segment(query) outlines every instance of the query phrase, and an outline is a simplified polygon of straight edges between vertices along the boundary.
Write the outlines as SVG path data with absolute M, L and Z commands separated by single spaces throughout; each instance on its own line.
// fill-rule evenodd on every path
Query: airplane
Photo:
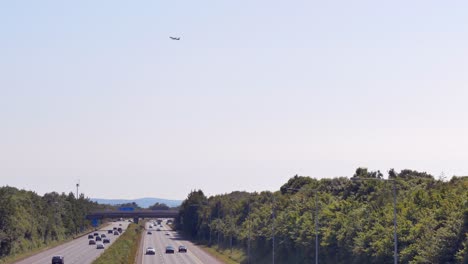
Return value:
M 170 37 L 170 39 L 175 40 L 180 40 L 180 37 Z

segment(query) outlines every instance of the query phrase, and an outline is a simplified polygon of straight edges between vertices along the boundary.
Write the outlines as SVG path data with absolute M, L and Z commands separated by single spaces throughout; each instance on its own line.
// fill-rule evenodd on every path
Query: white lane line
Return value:
M 182 245 L 182 242 L 180 242 L 174 237 L 174 233 L 176 233 L 178 237 L 180 237 L 176 231 L 171 230 L 171 236 L 170 236 L 166 239 L 172 240 L 172 242 L 176 244 L 178 248 L 178 246 Z M 191 259 L 192 259 L 198 264 L 205 264 L 190 250 L 188 250 L 187 253 L 183 253 L 189 255 Z M 176 254 L 179 255 L 180 255 L 180 253 Z M 170 239 L 171 238 L 173 239 Z

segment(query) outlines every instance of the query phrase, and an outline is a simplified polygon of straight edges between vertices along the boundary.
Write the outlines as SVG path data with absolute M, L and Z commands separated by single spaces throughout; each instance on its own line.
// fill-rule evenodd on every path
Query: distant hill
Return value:
M 143 208 L 147 208 L 152 205 L 153 205 L 158 202 L 159 203 L 163 203 L 169 206 L 170 207 L 175 207 L 179 206 L 182 202 L 181 200 L 170 200 L 158 198 L 149 198 L 129 199 L 130 200 L 122 199 L 109 199 L 91 198 L 91 200 L 100 204 L 106 204 L 115 205 L 134 202 L 139 206 Z

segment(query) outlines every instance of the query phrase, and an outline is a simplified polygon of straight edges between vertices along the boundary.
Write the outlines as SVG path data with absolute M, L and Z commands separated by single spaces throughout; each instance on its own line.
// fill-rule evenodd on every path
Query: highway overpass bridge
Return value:
M 97 220 L 107 218 L 107 219 L 126 218 L 133 218 L 136 224 L 140 218 L 174 218 L 178 215 L 179 211 L 175 210 L 146 210 L 124 211 L 111 210 L 107 211 L 103 210 L 104 211 L 94 211 L 86 215 L 86 219 L 93 220 Z

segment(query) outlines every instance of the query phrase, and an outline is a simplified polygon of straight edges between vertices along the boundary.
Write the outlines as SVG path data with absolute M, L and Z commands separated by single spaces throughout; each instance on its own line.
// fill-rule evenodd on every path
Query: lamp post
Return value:
M 248 254 L 248 264 L 250 264 L 251 258 L 250 254 L 251 250 L 251 218 L 250 213 L 251 207 L 250 198 L 249 196 L 248 211 L 249 224 L 248 233 L 248 250 L 247 248 Z
M 275 264 L 275 212 L 274 207 L 276 203 L 274 195 L 274 193 L 272 193 L 272 228 L 272 264 Z
M 312 190 L 314 192 L 315 200 L 315 263 L 318 264 L 318 241 L 319 243 L 318 236 L 318 197 L 317 193 L 318 189 L 317 188 L 315 189 L 309 189 Z M 294 188 L 287 188 L 288 190 L 299 191 L 302 189 Z
M 355 177 L 350 180 L 357 181 L 374 180 L 388 182 L 392 182 L 393 188 L 392 187 L 393 197 L 393 212 L 394 216 L 393 220 L 394 228 L 394 264 L 398 264 L 398 248 L 397 227 L 397 214 L 396 205 L 397 201 L 396 186 L 396 181 L 395 179 L 391 179 L 371 178 L 363 178 Z

